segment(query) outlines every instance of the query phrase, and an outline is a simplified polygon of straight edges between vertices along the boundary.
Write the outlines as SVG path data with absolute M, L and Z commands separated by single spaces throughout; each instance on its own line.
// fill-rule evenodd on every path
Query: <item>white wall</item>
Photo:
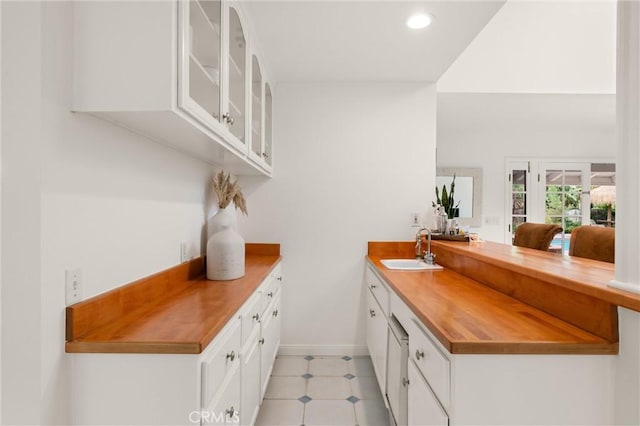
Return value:
M 479 231 L 481 238 L 504 243 L 505 227 L 505 157 L 601 158 L 613 160 L 616 155 L 615 95 L 566 95 L 438 93 L 437 163 L 439 167 L 481 167 L 483 171 L 483 191 L 482 200 L 483 224 Z
M 323 350 L 344 353 L 364 348 L 362 286 L 367 240 L 410 240 L 416 232 L 410 226 L 410 212 L 423 212 L 430 205 L 435 179 L 435 89 L 433 85 L 406 83 L 333 83 L 295 84 L 278 84 L 275 96 L 275 177 L 262 185 L 243 178 L 249 210 L 249 217 L 239 219 L 240 227 L 247 241 L 276 241 L 281 243 L 285 281 L 283 296 L 283 350 L 304 350 L 314 345 L 328 346 Z
M 65 268 L 82 267 L 85 298 L 180 263 L 180 242 L 187 242 L 192 255 L 200 255 L 206 207 L 205 192 L 207 180 L 214 173 L 210 166 L 93 117 L 69 112 L 71 89 L 71 4 L 66 2 L 20 3 L 2 2 L 3 82 L 3 207 L 3 247 L 14 247 L 11 251 L 3 251 L 3 265 L 13 265 L 2 270 L 3 424 L 70 424 L 70 362 L 64 351 Z
M 616 219 L 616 284 L 627 290 L 640 291 L 640 219 L 638 212 L 640 208 L 640 145 L 640 6 L 639 2 L 620 2 L 618 22 L 618 76 L 617 81 L 619 130 L 618 135 L 617 190 L 619 202 L 617 206 Z M 615 390 L 615 423 L 619 425 L 640 425 L 640 313 L 625 309 L 619 309 L 620 350 L 616 365 Z
M 438 92 L 557 93 L 615 93 L 616 0 L 578 1 L 554 0 L 509 0 L 505 4 L 438 81 Z
M 40 135 L 38 107 L 40 99 L 40 79 L 41 73 L 39 48 L 41 34 L 40 25 L 41 21 L 39 5 L 31 3 L 22 4 L 2 2 L 2 126 L 2 247 L 2 310 L 2 368 L 3 424 L 20 423 L 37 424 L 41 423 L 39 415 L 41 405 L 38 391 L 40 383 L 40 271 L 39 264 L 41 259 L 40 238 Z

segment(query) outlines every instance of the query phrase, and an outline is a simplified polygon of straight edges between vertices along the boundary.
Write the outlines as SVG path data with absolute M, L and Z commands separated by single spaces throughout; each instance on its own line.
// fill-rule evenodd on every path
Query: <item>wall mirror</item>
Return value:
M 440 190 L 444 184 L 449 189 L 454 175 L 456 176 L 455 185 L 454 199 L 459 208 L 459 216 L 457 220 L 459 224 L 464 226 L 479 227 L 482 225 L 482 168 L 477 168 L 438 167 L 436 175 L 436 185 Z

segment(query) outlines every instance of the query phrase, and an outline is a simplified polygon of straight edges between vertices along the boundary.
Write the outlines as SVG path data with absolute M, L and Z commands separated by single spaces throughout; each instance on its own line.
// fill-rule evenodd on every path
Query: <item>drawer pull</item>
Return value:
M 264 344 L 265 340 L 264 338 L 260 338 L 258 342 L 261 344 Z
M 259 319 L 259 314 L 257 313 L 252 316 L 253 320 L 258 321 Z
M 275 317 L 277 317 L 279 312 L 277 309 L 274 311 L 273 311 L 272 315 Z
M 282 276 L 280 276 L 276 278 L 278 281 L 282 281 Z
M 273 292 L 269 292 L 268 294 L 267 292 L 267 296 L 271 298 L 273 297 Z
M 405 388 L 408 384 L 409 385 L 410 382 L 408 378 L 404 378 L 404 376 L 402 380 L 402 384 Z
M 373 289 L 377 288 L 377 285 L 373 284 L 372 285 L 371 283 L 370 288 Z
M 420 360 L 420 358 L 424 358 L 425 355 L 423 351 L 417 350 L 416 351 L 415 355 L 417 360 Z
M 234 407 L 232 405 L 230 408 L 226 410 L 226 414 L 231 418 L 234 417 L 235 411 Z
M 233 362 L 236 356 L 235 352 L 233 350 L 232 352 L 227 354 L 226 357 L 226 359 L 230 359 L 231 362 Z
M 375 317 L 375 311 L 372 309 L 370 309 L 370 315 L 371 317 Z

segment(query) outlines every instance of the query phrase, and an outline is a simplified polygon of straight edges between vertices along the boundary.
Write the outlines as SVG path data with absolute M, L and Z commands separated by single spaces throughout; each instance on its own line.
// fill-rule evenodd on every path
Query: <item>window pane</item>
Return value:
M 517 192 L 522 192 L 526 191 L 526 176 L 527 170 L 512 170 L 512 191 Z
M 512 193 L 512 214 L 517 215 L 526 215 L 526 194 L 520 193 Z

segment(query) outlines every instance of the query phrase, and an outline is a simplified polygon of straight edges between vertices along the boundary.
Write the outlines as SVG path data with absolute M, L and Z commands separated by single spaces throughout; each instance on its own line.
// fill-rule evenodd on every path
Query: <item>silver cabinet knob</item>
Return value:
M 370 315 L 371 317 L 375 317 L 375 311 L 372 309 L 370 309 Z
M 252 317 L 254 321 L 258 321 L 259 319 L 259 314 L 257 313 L 252 316 Z
M 264 338 L 260 338 L 258 342 L 261 344 L 264 344 L 265 340 Z
M 273 311 L 272 315 L 275 317 L 277 317 L 279 312 L 277 309 Z
M 423 351 L 417 350 L 416 351 L 415 356 L 417 360 L 420 360 L 420 358 L 424 358 L 424 356 L 425 356 Z
M 268 294 L 267 292 L 267 296 L 271 298 L 273 297 L 273 292 L 269 292 Z
M 270 156 L 266 153 L 262 153 L 263 158 L 268 159 L 269 157 Z
M 377 288 L 377 285 L 373 284 L 372 285 L 371 283 L 370 288 L 373 289 Z
M 227 353 L 226 358 L 227 359 L 228 359 L 232 362 L 233 362 L 236 356 L 235 352 L 233 351 L 230 352 L 232 353 Z
M 226 414 L 230 417 L 233 417 L 235 413 L 235 410 L 233 406 L 232 405 L 229 409 L 225 410 Z
M 402 384 L 405 388 L 410 383 L 409 379 L 405 378 L 403 378 L 402 380 Z
M 222 117 L 225 122 L 231 125 L 233 125 L 235 120 L 234 119 L 230 114 L 228 111 L 227 113 L 223 114 L 223 116 Z
M 280 276 L 276 278 L 278 281 L 282 281 L 282 276 Z

